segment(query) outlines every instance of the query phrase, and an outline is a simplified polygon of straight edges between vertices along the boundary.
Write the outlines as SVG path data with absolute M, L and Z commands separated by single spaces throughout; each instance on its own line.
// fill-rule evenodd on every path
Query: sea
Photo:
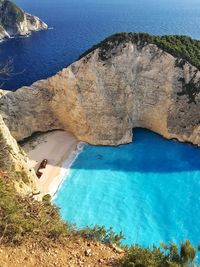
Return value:
M 112 227 L 118 234 L 121 230 L 125 238 L 124 243 L 128 245 L 137 243 L 143 246 L 159 245 L 161 241 L 166 242 L 180 242 L 188 238 L 196 246 L 200 241 L 199 219 L 200 215 L 200 149 L 189 144 L 166 140 L 156 134 L 144 129 L 133 129 L 134 140 L 132 144 L 113 147 L 85 145 L 53 199 L 54 203 L 60 208 L 62 218 L 80 228 L 87 226 L 102 225 L 108 229 Z M 199 0 L 41 0 L 16 0 L 15 2 L 27 11 L 43 19 L 49 26 L 49 30 L 35 33 L 26 38 L 14 38 L 0 43 L 0 63 L 3 64 L 9 59 L 13 61 L 13 70 L 10 76 L 1 78 L 1 85 L 4 89 L 15 90 L 20 87 L 48 77 L 75 61 L 84 51 L 108 36 L 117 32 L 146 32 L 159 35 L 174 34 L 188 35 L 200 40 L 200 7 Z
M 193 38 L 200 39 L 200 4 L 199 0 L 41 0 L 13 0 L 20 6 L 28 12 L 38 16 L 46 22 L 49 26 L 50 30 L 34 33 L 31 37 L 12 39 L 0 44 L 0 65 L 9 59 L 13 60 L 13 74 L 9 77 L 4 77 L 3 81 L 0 80 L 0 84 L 4 83 L 3 88 L 13 90 L 25 85 L 29 85 L 38 80 L 49 77 L 76 60 L 85 50 L 112 34 L 119 32 L 147 32 L 153 34 L 163 35 L 168 34 L 180 34 L 192 36 Z
M 133 129 L 133 136 L 134 139 L 132 143 L 127 145 L 122 145 L 118 147 L 110 147 L 86 145 L 72 166 L 68 175 L 59 189 L 53 200 L 56 205 L 61 208 L 61 217 L 75 225 L 80 229 L 88 226 L 92 227 L 96 225 L 105 226 L 106 230 L 112 228 L 117 233 L 123 232 L 125 239 L 123 243 L 129 245 L 137 243 L 145 247 L 149 246 L 158 245 L 162 242 L 166 243 L 173 242 L 179 244 L 186 239 L 189 239 L 196 247 L 200 241 L 199 228 L 200 208 L 200 149 L 189 144 L 181 143 L 177 141 L 167 140 L 157 134 L 144 129 Z

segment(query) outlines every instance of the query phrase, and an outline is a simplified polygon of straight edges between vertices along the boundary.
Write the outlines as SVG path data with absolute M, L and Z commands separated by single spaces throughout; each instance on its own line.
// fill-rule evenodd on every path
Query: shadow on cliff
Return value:
M 102 170 L 104 171 L 127 172 L 133 172 L 144 173 L 164 173 L 200 171 L 200 148 L 197 147 L 190 144 L 182 143 L 172 140 L 167 140 L 157 134 L 145 129 L 137 128 L 133 130 L 133 141 L 131 144 L 118 146 L 119 147 L 99 146 L 85 145 L 82 153 L 79 154 L 78 158 L 71 167 L 72 170 L 88 170 L 93 172 L 89 173 L 90 176 L 94 175 L 94 171 L 98 171 Z M 60 145 L 56 144 L 57 148 L 53 147 L 50 151 L 58 151 L 63 150 L 64 143 L 60 141 Z M 44 149 L 43 153 L 36 167 L 37 168 L 42 159 L 52 157 Z M 51 163 L 56 161 L 54 160 L 50 160 L 50 166 L 58 166 Z M 35 156 L 32 155 L 32 160 L 36 160 Z M 35 133 L 33 137 L 38 137 Z
M 167 140 L 159 135 L 144 129 L 133 129 L 133 143 L 128 145 L 124 145 L 117 147 L 94 146 L 86 145 L 83 153 L 81 153 L 76 161 L 70 169 L 85 170 L 109 170 L 123 172 L 140 172 L 167 173 L 200 170 L 200 148 L 194 146 L 189 144 L 181 143 L 177 141 Z

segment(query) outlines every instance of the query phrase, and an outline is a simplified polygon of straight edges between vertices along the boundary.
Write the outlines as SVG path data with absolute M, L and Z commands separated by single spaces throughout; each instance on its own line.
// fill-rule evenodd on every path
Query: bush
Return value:
M 117 234 L 115 233 L 112 228 L 110 228 L 107 230 L 104 226 L 100 226 L 96 225 L 92 228 L 86 227 L 78 232 L 84 237 L 84 238 L 94 240 L 101 242 L 105 244 L 115 244 L 118 246 L 122 245 L 121 244 L 121 242 L 124 238 L 124 237 L 121 231 L 119 234 Z
M 47 195 L 44 202 L 40 202 L 36 201 L 32 198 L 28 197 L 23 197 L 17 194 L 15 190 L 14 185 L 11 180 L 6 174 L 0 173 L 0 242 L 9 243 L 20 243 L 26 236 L 31 235 L 35 236 L 42 239 L 49 238 L 54 239 L 58 239 L 59 237 L 67 235 L 71 229 L 70 225 L 64 223 L 60 218 L 59 212 L 58 208 L 50 204 Z
M 62 237 L 71 236 L 72 238 L 78 235 L 86 239 L 94 240 L 106 244 L 114 244 L 121 246 L 121 242 L 124 238 L 122 233 L 118 234 L 115 233 L 111 227 L 108 231 L 105 227 L 96 225 L 92 228 L 87 227 L 81 230 L 77 231 L 75 227 L 61 220 L 58 208 L 51 204 L 51 199 L 50 195 L 45 195 L 42 202 L 39 202 L 29 197 L 22 197 L 16 193 L 12 180 L 4 173 L 0 172 L 0 243 L 14 244 L 18 244 L 30 237 L 45 245 L 49 239 L 56 241 L 63 241 Z M 148 248 L 143 248 L 138 245 L 134 245 L 129 248 L 124 246 L 126 253 L 120 263 L 121 266 L 128 267 L 181 267 L 192 266 L 196 253 L 195 249 L 187 239 L 186 241 L 182 243 L 179 250 L 176 244 L 172 243 L 168 245 L 162 243 L 160 247 L 154 246 L 152 249 Z M 200 245 L 198 249 L 200 250 Z
M 106 230 L 105 227 L 96 226 L 91 229 L 88 227 L 78 231 L 75 226 L 63 222 L 60 217 L 59 209 L 55 206 L 51 204 L 51 196 L 48 194 L 43 197 L 42 202 L 39 202 L 30 197 L 23 197 L 16 193 L 12 180 L 4 173 L 0 172 L 0 243 L 20 243 L 28 237 L 33 237 L 36 239 L 40 239 L 44 243 L 46 239 L 60 240 L 68 235 L 81 236 L 85 238 L 95 240 L 107 244 L 116 243 L 118 246 L 123 238 L 122 233 L 116 234 L 112 229 Z
M 43 196 L 42 201 L 45 203 L 50 204 L 51 202 L 51 195 L 49 194 L 47 194 Z
M 137 245 L 133 245 L 129 250 L 128 248 L 124 257 L 121 262 L 122 266 L 125 267 L 174 267 L 193 266 L 193 262 L 195 258 L 196 253 L 195 249 L 187 239 L 183 244 L 182 242 L 180 249 L 178 249 L 177 245 L 173 243 L 169 244 L 170 245 L 163 244 L 159 247 L 154 246 L 152 249 L 148 248 L 143 248 Z
M 4 1 L 3 6 L 2 8 L 8 12 L 7 15 L 8 16 L 10 17 L 4 18 L 7 24 L 7 20 L 11 21 L 10 20 L 15 22 L 18 23 L 22 22 L 24 19 L 24 12 L 14 3 L 8 0 L 9 1 Z M 3 22 L 4 24 L 4 21 Z
M 181 243 L 180 256 L 182 263 L 190 265 L 188 264 L 192 263 L 196 255 L 196 253 L 195 249 L 190 243 L 187 239 L 182 245 Z

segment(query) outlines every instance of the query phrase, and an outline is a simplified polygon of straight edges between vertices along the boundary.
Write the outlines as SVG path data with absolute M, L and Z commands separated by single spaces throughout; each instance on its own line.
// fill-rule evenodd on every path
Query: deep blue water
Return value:
M 188 239 L 196 245 L 200 242 L 199 230 L 200 206 L 200 149 L 191 145 L 167 140 L 156 134 L 146 130 L 136 129 L 134 132 L 134 141 L 132 144 L 115 147 L 98 147 L 87 145 L 72 167 L 69 175 L 59 190 L 54 201 L 61 209 L 61 214 L 64 219 L 77 224 L 78 227 L 91 226 L 97 224 L 106 226 L 108 229 L 111 225 L 116 232 L 122 231 L 126 238 L 126 243 L 130 245 L 136 241 L 141 245 L 146 246 L 155 244 L 159 245 L 161 241 L 167 242 L 172 241 L 178 242 Z
M 15 2 L 29 12 L 41 17 L 47 24 L 55 29 L 43 32 L 35 33 L 29 38 L 10 40 L 4 43 L 0 44 L 0 63 L 4 62 L 9 57 L 14 59 L 14 71 L 16 75 L 4 82 L 4 88 L 11 89 L 15 89 L 25 85 L 29 85 L 36 80 L 50 76 L 75 60 L 85 50 L 109 35 L 118 32 L 124 31 L 147 32 L 155 34 L 184 34 L 192 36 L 195 38 L 200 38 L 200 7 L 199 0 L 55 0 L 15 0 Z

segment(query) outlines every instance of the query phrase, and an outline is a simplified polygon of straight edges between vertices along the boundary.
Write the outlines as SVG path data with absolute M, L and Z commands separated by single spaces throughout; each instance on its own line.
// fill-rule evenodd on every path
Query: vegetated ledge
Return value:
M 98 44 L 94 46 L 82 54 L 79 59 L 80 59 L 86 56 L 91 52 L 98 48 L 100 48 L 99 56 L 102 61 L 107 59 L 108 52 L 112 50 L 116 46 L 123 43 L 131 42 L 138 45 L 138 46 L 143 47 L 149 44 L 154 44 L 164 51 L 181 60 L 180 64 L 184 65 L 185 61 L 187 61 L 200 70 L 200 41 L 190 38 L 192 37 L 181 35 L 167 35 L 161 36 L 151 35 L 147 33 L 136 33 L 128 32 L 130 33 L 123 32 L 121 33 L 117 33 L 107 38 Z

